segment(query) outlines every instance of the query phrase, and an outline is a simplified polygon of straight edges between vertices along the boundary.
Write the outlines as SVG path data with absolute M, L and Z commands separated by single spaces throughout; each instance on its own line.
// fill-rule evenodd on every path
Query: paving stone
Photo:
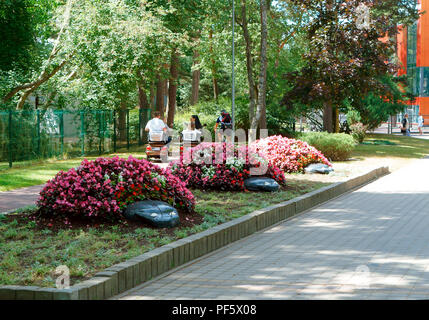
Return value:
M 306 202 L 299 205 L 296 209 L 301 210 L 312 207 L 314 202 L 325 203 L 274 227 L 266 229 L 268 225 L 295 214 L 296 201 L 290 201 L 286 208 L 278 209 L 274 206 L 268 217 L 261 214 L 261 210 L 248 215 L 249 227 L 263 231 L 254 234 L 188 266 L 178 270 L 161 279 L 126 293 L 134 299 L 145 299 L 149 296 L 153 299 L 210 299 L 248 297 L 255 299 L 368 299 L 404 297 L 417 299 L 428 296 L 429 280 L 428 270 L 429 252 L 427 245 L 429 241 L 429 216 L 426 210 L 429 206 L 429 169 L 429 159 L 425 159 L 354 191 L 327 202 L 325 196 L 311 194 L 303 197 Z M 228 241 L 228 235 L 223 227 L 217 227 L 215 235 L 208 238 L 215 247 Z M 336 196 L 345 190 L 345 185 L 335 184 L 325 189 L 330 196 Z M 363 182 L 362 178 L 357 178 L 347 184 L 349 188 Z M 246 233 L 246 227 L 239 227 L 235 230 L 240 236 Z M 377 170 L 377 175 L 385 175 L 385 170 Z M 393 295 L 395 287 L 399 292 Z

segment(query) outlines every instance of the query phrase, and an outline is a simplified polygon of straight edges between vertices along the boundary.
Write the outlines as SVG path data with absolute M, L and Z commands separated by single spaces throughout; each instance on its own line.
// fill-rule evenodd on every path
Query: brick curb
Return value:
M 388 167 L 380 167 L 360 176 L 355 177 L 343 182 L 339 182 L 285 202 L 255 211 L 242 217 L 155 249 L 142 255 L 110 267 L 96 274 L 92 279 L 84 281 L 67 289 L 44 288 L 25 286 L 0 286 L 0 300 L 100 300 L 109 298 L 129 290 L 166 272 L 248 236 L 259 231 L 304 212 L 311 208 L 359 187 L 389 173 Z

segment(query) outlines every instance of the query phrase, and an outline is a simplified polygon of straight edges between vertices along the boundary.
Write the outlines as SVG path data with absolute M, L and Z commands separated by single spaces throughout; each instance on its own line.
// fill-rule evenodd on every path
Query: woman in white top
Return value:
M 200 142 L 201 138 L 202 132 L 200 131 L 203 127 L 197 115 L 192 115 L 189 122 L 188 127 L 186 130 L 182 131 L 183 140 L 185 141 L 196 142 Z
M 422 135 L 423 135 L 423 131 L 422 130 L 424 123 L 424 119 L 422 115 L 421 114 L 418 118 L 418 126 L 419 134 Z

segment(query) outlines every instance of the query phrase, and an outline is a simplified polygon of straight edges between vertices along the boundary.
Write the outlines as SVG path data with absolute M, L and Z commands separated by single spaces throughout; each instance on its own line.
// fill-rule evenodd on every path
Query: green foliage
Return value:
M 349 159 L 354 149 L 356 144 L 352 136 L 342 133 L 338 134 L 323 132 L 311 132 L 307 133 L 299 134 L 299 138 L 304 141 L 305 141 L 320 151 L 328 158 L 333 161 L 341 161 Z
M 0 49 L 0 71 L 8 71 L 16 68 L 23 70 L 35 65 L 35 62 L 39 62 L 37 57 L 43 47 L 40 43 L 46 41 L 50 35 L 51 29 L 49 21 L 52 17 L 53 10 L 57 5 L 57 1 L 49 0 L 4 0 L 0 2 L 0 22 L 2 35 Z
M 308 20 L 307 37 L 308 50 L 304 54 L 305 65 L 298 71 L 289 72 L 286 76 L 292 89 L 286 88 L 282 104 L 287 106 L 295 104 L 303 104 L 309 106 L 322 107 L 328 99 L 335 106 L 343 106 L 346 99 L 353 109 L 359 110 L 362 106 L 362 101 L 370 91 L 374 97 L 381 97 L 390 99 L 395 93 L 391 86 L 385 84 L 383 77 L 396 75 L 399 66 L 392 57 L 396 52 L 396 46 L 397 26 L 401 24 L 411 24 L 420 16 L 414 1 L 388 0 L 372 2 L 370 11 L 371 25 L 366 29 L 359 28 L 356 22 L 359 17 L 356 8 L 363 2 L 359 0 L 337 1 L 330 1 L 318 0 L 291 0 Z M 387 41 L 379 41 L 387 35 Z
M 213 139 L 214 137 L 214 127 L 218 117 L 219 117 L 222 110 L 226 110 L 227 112 L 231 112 L 231 108 L 232 104 L 231 99 L 222 97 L 218 101 L 214 100 L 209 101 L 201 102 L 193 106 L 190 106 L 186 108 L 181 110 L 176 116 L 174 128 L 180 132 L 185 129 L 190 120 L 191 115 L 198 115 L 199 118 L 203 126 L 205 125 L 205 128 L 213 133 Z M 244 114 L 247 107 L 246 100 L 237 99 L 236 104 L 236 122 L 237 128 L 241 127 L 246 120 L 247 114 Z
M 352 136 L 355 140 L 356 142 L 361 143 L 364 141 L 368 128 L 367 126 L 363 124 L 358 122 L 351 125 L 350 128 L 352 132 Z
M 369 93 L 363 100 L 362 105 L 356 110 L 359 112 L 361 120 L 360 120 L 363 124 L 367 125 L 370 130 L 374 129 L 381 125 L 381 123 L 387 120 L 389 116 L 394 115 L 402 111 L 407 106 L 406 101 L 411 101 L 415 98 L 409 90 L 411 89 L 404 84 L 405 80 L 403 77 L 398 77 L 386 76 L 381 79 L 381 81 L 389 90 L 390 94 L 386 97 L 378 95 L 374 92 Z
M 350 125 L 357 123 L 362 121 L 361 117 L 358 111 L 352 109 L 347 112 L 347 121 L 349 125 Z

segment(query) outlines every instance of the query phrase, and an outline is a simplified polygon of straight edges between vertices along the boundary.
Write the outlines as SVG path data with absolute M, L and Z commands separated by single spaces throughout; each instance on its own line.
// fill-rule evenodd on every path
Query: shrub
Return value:
M 313 163 L 323 163 L 332 166 L 322 153 L 315 148 L 302 141 L 279 136 L 271 136 L 267 138 L 255 141 L 252 146 L 253 146 L 269 161 L 271 165 L 275 166 L 288 173 L 299 172 L 303 172 L 305 167 Z
M 251 167 L 256 171 L 266 167 L 261 164 L 267 165 L 267 171 L 258 175 L 272 178 L 277 181 L 280 185 L 285 185 L 286 181 L 283 172 L 274 166 L 269 165 L 267 161 L 254 151 L 250 150 L 247 146 L 243 146 L 237 149 L 232 144 L 222 143 L 203 143 L 183 153 L 179 161 L 172 162 L 169 167 L 174 175 L 178 176 L 189 187 L 204 189 L 229 190 L 245 191 L 244 180 L 251 176 Z
M 310 132 L 301 135 L 301 139 L 305 141 L 312 146 L 319 150 L 328 158 L 332 161 L 341 161 L 346 160 L 350 158 L 351 154 L 355 147 L 355 142 L 352 136 L 343 133 L 339 133 L 315 132 Z
M 66 172 L 60 171 L 53 179 L 49 181 L 41 192 L 38 202 L 41 214 L 56 216 L 101 218 L 116 219 L 121 218 L 121 212 L 130 204 L 139 200 L 149 199 L 165 201 L 176 207 L 189 212 L 193 211 L 195 203 L 193 195 L 179 179 L 171 174 L 170 170 L 165 170 L 145 160 L 139 160 L 130 156 L 128 159 L 116 158 L 100 158 L 94 161 L 84 160 L 79 167 Z
M 366 136 L 366 132 L 368 128 L 367 126 L 362 124 L 363 123 L 356 123 L 350 126 L 352 137 L 357 141 L 355 142 L 361 143 L 363 142 Z

